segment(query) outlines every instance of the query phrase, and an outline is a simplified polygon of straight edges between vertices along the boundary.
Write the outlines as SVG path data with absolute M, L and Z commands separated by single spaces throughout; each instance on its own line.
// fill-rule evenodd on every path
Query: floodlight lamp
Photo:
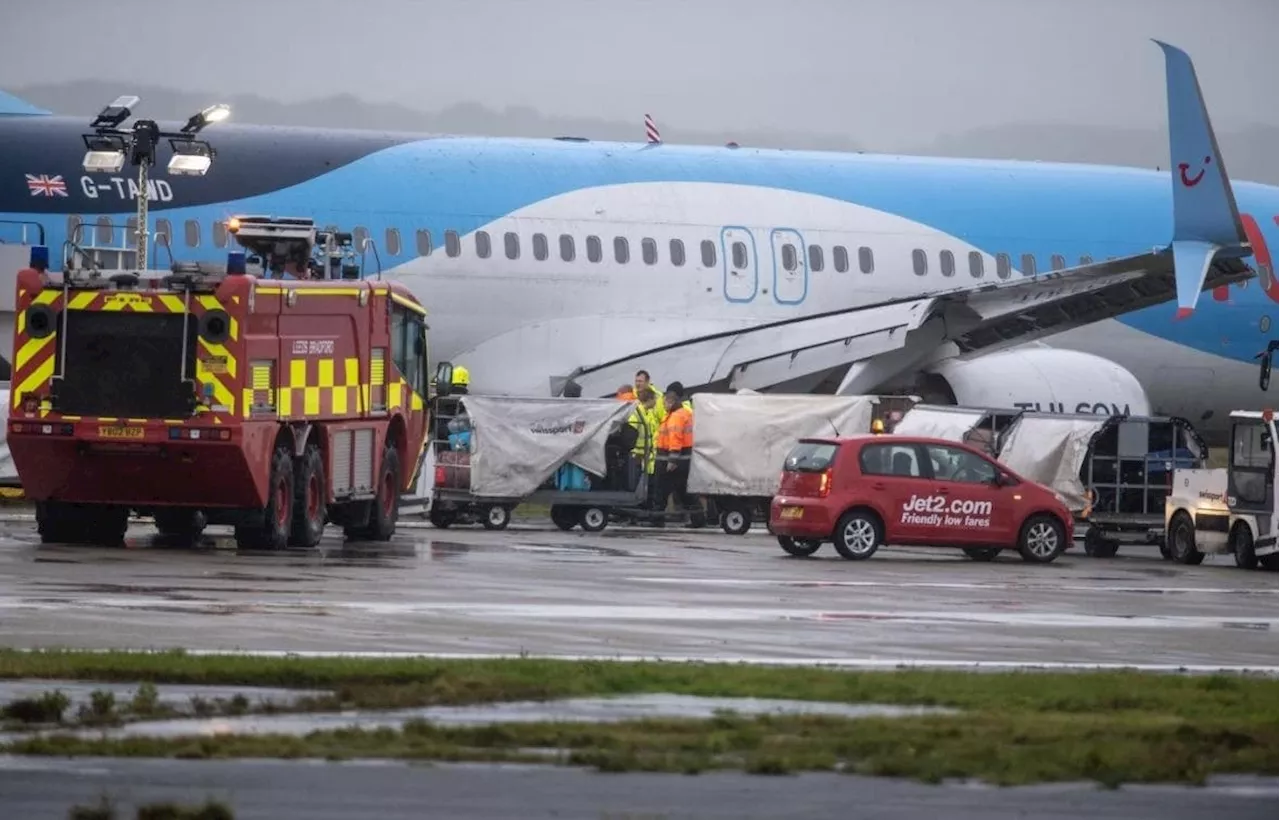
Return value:
M 182 133 L 193 134 L 197 133 L 209 125 L 225 120 L 230 115 L 230 108 L 225 104 L 215 104 L 190 117 L 181 130 Z
M 123 151 L 115 150 L 88 150 L 85 155 L 82 166 L 87 173 L 117 173 L 122 169 L 125 161 L 125 155 Z
M 168 174 L 182 176 L 204 176 L 211 166 L 212 159 L 208 155 L 175 153 L 168 162 Z
M 114 100 L 111 104 L 103 108 L 90 125 L 94 128 L 115 128 L 128 119 L 132 111 L 139 101 L 140 97 L 129 95 L 122 95 Z

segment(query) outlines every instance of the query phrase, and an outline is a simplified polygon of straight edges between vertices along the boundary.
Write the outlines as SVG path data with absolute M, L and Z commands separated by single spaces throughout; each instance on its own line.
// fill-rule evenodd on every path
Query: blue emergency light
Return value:
M 244 251 L 233 251 L 228 253 L 227 262 L 227 275 L 242 275 L 246 274 L 246 257 Z
M 34 245 L 30 248 L 29 267 L 38 271 L 43 272 L 47 270 L 49 262 L 49 252 L 47 246 L 39 245 Z

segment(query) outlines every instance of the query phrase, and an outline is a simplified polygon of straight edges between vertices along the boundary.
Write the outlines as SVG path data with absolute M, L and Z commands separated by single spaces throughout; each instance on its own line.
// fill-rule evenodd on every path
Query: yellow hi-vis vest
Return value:
M 654 410 L 647 410 L 641 405 L 637 405 L 628 421 L 632 426 L 637 427 L 639 434 L 632 452 L 636 457 L 644 457 L 647 443 L 648 451 L 645 468 L 647 473 L 653 473 L 656 460 L 656 436 L 661 423 L 656 414 L 656 404 Z

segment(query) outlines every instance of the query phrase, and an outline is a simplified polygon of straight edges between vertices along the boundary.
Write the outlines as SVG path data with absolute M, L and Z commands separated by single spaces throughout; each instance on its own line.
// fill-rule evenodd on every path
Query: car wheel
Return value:
M 833 540 L 835 548 L 842 557 L 849 560 L 867 560 L 877 551 L 882 539 L 880 521 L 868 510 L 852 510 L 844 515 L 837 524 Z
M 750 530 L 751 522 L 749 515 L 741 509 L 735 507 L 723 511 L 720 516 L 720 523 L 723 530 L 729 535 L 744 535 Z
M 1195 530 L 1194 523 L 1189 515 L 1184 511 L 1177 511 L 1170 521 L 1167 539 L 1171 559 L 1178 563 L 1186 565 L 1198 565 L 1203 562 L 1205 555 L 1196 548 Z
M 1019 536 L 1018 549 L 1024 561 L 1034 563 L 1052 563 L 1065 549 L 1066 541 L 1065 528 L 1055 517 L 1045 514 L 1039 514 L 1031 517 L 1024 523 Z
M 984 548 L 970 547 L 963 550 L 964 554 L 974 561 L 981 562 L 988 562 L 993 561 L 998 556 L 1001 551 L 999 548 Z
M 1241 522 L 1232 530 L 1230 538 L 1232 550 L 1234 555 L 1236 566 L 1243 569 L 1255 569 L 1258 564 L 1258 559 L 1255 553 L 1252 533 L 1247 523 Z
M 795 539 L 790 536 L 777 536 L 778 543 L 785 552 L 795 557 L 808 557 L 814 554 L 822 546 L 822 542 L 815 539 Z

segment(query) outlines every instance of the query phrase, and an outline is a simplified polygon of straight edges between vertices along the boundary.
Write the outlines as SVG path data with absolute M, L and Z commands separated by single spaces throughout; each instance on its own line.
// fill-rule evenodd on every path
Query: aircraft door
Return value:
M 721 253 L 723 269 L 724 295 L 727 302 L 745 303 L 754 300 L 758 290 L 758 263 L 754 238 L 749 230 L 744 227 L 723 227 L 721 234 Z
M 775 301 L 780 304 L 795 305 L 802 303 L 807 296 L 808 276 L 808 264 L 804 241 L 800 233 L 792 229 L 778 228 L 771 232 L 771 244 L 773 260 L 773 291 Z

